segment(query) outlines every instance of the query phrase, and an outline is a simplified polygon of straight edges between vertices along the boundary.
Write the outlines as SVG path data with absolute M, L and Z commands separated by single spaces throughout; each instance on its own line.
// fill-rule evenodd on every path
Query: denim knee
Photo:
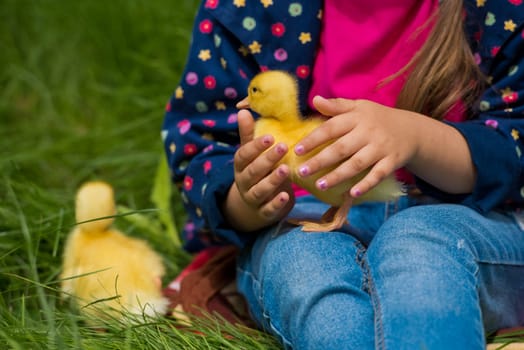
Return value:
M 251 307 L 260 308 L 252 313 L 262 316 L 260 322 L 264 327 L 280 337 L 284 344 L 296 348 L 318 348 L 322 347 L 344 349 L 343 343 L 354 344 L 361 339 L 353 333 L 354 343 L 347 343 L 348 329 L 347 315 L 358 315 L 353 318 L 358 332 L 362 331 L 362 337 L 367 343 L 371 340 L 373 316 L 369 295 L 362 289 L 363 276 L 360 264 L 365 249 L 349 234 L 333 232 L 325 233 L 306 233 L 297 228 L 269 239 L 262 238 L 254 245 L 249 264 L 242 262 L 243 267 L 251 268 L 252 288 L 259 289 L 246 294 Z M 249 300 L 249 294 L 258 296 L 258 300 Z M 256 250 L 263 250 L 262 255 Z
M 409 208 L 391 217 L 376 234 L 366 254 L 366 262 L 370 275 L 370 292 L 375 314 L 375 331 L 379 348 L 443 348 L 452 338 L 458 348 L 479 349 L 483 347 L 484 341 L 481 312 L 477 293 L 478 279 L 478 266 L 475 259 L 474 246 L 467 233 L 473 230 L 473 220 L 467 220 L 468 216 L 475 215 L 471 209 L 456 205 L 430 205 Z M 459 339 L 454 338 L 456 334 L 461 334 Z M 430 334 L 440 333 L 438 337 Z
M 442 256 L 447 254 L 452 258 L 465 264 L 471 269 L 475 270 L 475 248 L 474 237 L 467 233 L 477 230 L 476 221 L 466 219 L 471 215 L 480 215 L 469 208 L 459 205 L 445 204 L 429 205 L 411 207 L 399 212 L 387 220 L 376 234 L 367 253 L 369 259 L 379 262 L 395 261 L 399 264 L 419 264 L 427 261 L 433 266 L 449 262 L 441 260 Z
M 437 283 L 429 274 L 449 274 L 460 271 L 465 272 L 472 278 L 476 276 L 478 269 L 475 248 L 474 236 L 469 234 L 478 228 L 473 220 L 466 219 L 470 215 L 480 215 L 468 208 L 458 205 L 444 204 L 446 205 L 429 205 L 409 208 L 398 213 L 387 220 L 375 236 L 366 253 L 366 259 L 369 269 L 383 276 L 390 276 L 397 279 L 403 276 L 412 283 L 418 283 L 414 280 L 419 277 Z

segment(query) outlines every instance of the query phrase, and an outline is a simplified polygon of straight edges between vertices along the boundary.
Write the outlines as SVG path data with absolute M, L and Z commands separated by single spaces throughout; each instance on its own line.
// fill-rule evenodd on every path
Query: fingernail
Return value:
M 308 166 L 301 166 L 299 169 L 299 174 L 302 176 L 307 176 L 309 174 L 310 170 Z
M 358 189 L 353 190 L 353 197 L 358 197 L 362 195 L 362 194 L 361 190 L 357 188 Z
M 286 151 L 286 147 L 282 144 L 278 144 L 276 147 L 276 149 L 277 153 L 281 155 L 285 153 Z
M 264 145 L 270 145 L 271 143 L 271 136 L 267 135 L 263 137 L 263 141 L 262 139 Z
M 324 190 L 327 189 L 327 181 L 324 179 L 319 179 L 321 180 L 317 181 L 317 186 L 320 190 Z
M 282 177 L 285 177 L 287 175 L 287 171 L 286 171 L 281 167 L 280 166 L 277 170 L 278 175 Z
M 304 146 L 300 145 L 296 145 L 298 146 L 295 146 L 295 153 L 298 155 L 300 155 L 304 153 Z

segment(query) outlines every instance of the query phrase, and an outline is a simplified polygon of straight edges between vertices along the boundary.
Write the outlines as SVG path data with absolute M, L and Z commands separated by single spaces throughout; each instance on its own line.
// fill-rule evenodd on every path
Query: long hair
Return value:
M 465 32 L 463 0 L 443 0 L 429 24 L 434 24 L 426 42 L 405 67 L 395 74 L 393 78 L 398 77 L 407 71 L 409 74 L 397 100 L 396 107 L 422 113 L 436 119 L 442 120 L 459 101 L 467 112 L 478 99 L 481 88 L 485 85 L 485 80 L 473 56 Z

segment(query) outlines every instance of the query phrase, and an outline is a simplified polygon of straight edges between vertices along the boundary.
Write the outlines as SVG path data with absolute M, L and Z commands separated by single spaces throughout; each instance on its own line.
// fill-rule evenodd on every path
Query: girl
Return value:
M 241 248 L 238 264 L 238 287 L 247 299 L 254 319 L 266 330 L 277 336 L 285 347 L 299 349 L 453 349 L 482 349 L 488 332 L 524 324 L 524 236 L 519 209 L 524 201 L 522 146 L 524 99 L 524 3 L 516 0 L 428 0 L 280 1 L 206 0 L 197 14 L 188 64 L 167 108 L 163 131 L 165 148 L 176 182 L 182 183 L 182 192 L 189 218 L 184 231 L 188 251 L 196 251 L 210 245 L 232 243 Z M 348 191 L 356 198 L 393 172 L 406 184 L 407 195 L 392 203 L 368 203 L 353 207 L 349 215 L 350 226 L 339 232 L 308 234 L 284 222 L 288 218 L 321 215 L 328 207 L 290 185 L 288 167 L 271 168 L 287 151 L 302 154 L 331 139 L 336 142 L 298 168 L 302 177 L 343 160 L 341 165 L 316 183 L 320 189 L 328 188 L 368 168 L 370 174 Z M 247 111 L 236 112 L 234 105 L 244 95 L 250 78 L 264 69 L 282 69 L 294 73 L 299 81 L 302 110 L 311 109 L 331 118 L 292 149 L 283 144 L 274 145 L 272 135 L 252 139 L 254 117 Z

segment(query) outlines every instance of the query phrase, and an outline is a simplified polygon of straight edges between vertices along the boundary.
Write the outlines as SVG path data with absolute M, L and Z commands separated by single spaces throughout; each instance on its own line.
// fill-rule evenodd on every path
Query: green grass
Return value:
M 87 324 L 83 315 L 68 303 L 61 302 L 58 292 L 62 247 L 74 223 L 74 195 L 78 186 L 86 180 L 102 179 L 114 185 L 118 204 L 137 214 L 117 217 L 116 225 L 130 235 L 148 240 L 163 257 L 167 268 L 166 282 L 175 276 L 188 261 L 188 256 L 181 251 L 175 236 L 185 217 L 176 191 L 168 198 L 169 189 L 162 174 L 160 132 L 165 103 L 180 77 L 190 39 L 189 34 L 198 1 L 138 0 L 83 0 L 79 1 L 51 0 L 1 0 L 0 17 L 0 349 L 266 349 L 279 348 L 274 339 L 257 331 L 221 325 L 217 320 L 196 320 L 193 329 L 177 329 L 169 319 L 161 319 L 131 326 L 114 321 L 108 323 L 106 332 L 100 332 Z M 498 338 L 505 342 L 523 337 L 519 334 Z M 172 218 L 161 209 L 172 206 Z M 168 225 L 174 217 L 175 228 Z
M 47 0 L 2 0 L 0 7 L 0 317 L 0 349 L 60 349 L 64 348 L 109 349 L 265 349 L 278 347 L 273 339 L 259 332 L 221 325 L 215 320 L 195 320 L 195 328 L 201 333 L 178 329 L 169 319 L 160 319 L 137 326 L 124 325 L 117 321 L 109 322 L 107 332 L 101 332 L 88 326 L 83 315 L 71 305 L 60 300 L 58 291 L 62 249 L 66 238 L 74 223 L 74 196 L 79 184 L 92 179 L 102 179 L 114 185 L 118 204 L 137 214 L 118 217 L 115 224 L 130 235 L 148 240 L 163 257 L 167 268 L 166 282 L 177 274 L 190 258 L 179 247 L 176 236 L 184 217 L 177 192 L 168 197 L 171 188 L 167 186 L 161 162 L 163 156 L 160 135 L 164 107 L 181 74 L 190 40 L 190 30 L 198 1 L 138 0 L 93 0 L 71 1 Z M 172 217 L 159 210 L 170 204 Z M 174 227 L 165 226 L 174 219 Z

